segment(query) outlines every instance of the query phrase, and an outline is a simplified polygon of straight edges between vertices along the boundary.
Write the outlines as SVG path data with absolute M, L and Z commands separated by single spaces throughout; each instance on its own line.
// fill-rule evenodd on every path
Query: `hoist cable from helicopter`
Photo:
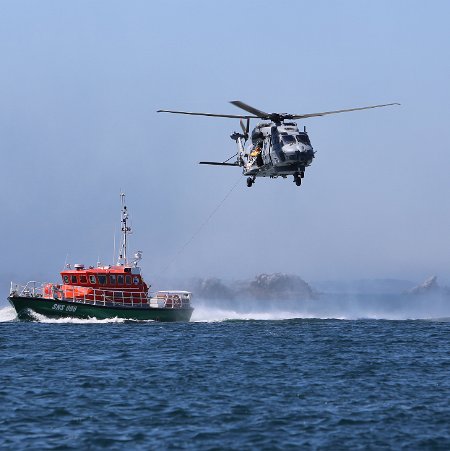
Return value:
M 165 273 L 169 267 L 173 265 L 173 264 L 187 247 L 191 244 L 209 222 L 225 202 L 240 182 L 241 178 L 240 175 L 236 182 L 222 199 L 215 207 L 204 221 L 200 225 L 187 241 L 181 246 L 174 256 L 164 268 L 163 267 L 162 273 Z
M 237 156 L 239 154 L 237 153 L 236 153 L 229 158 L 222 163 L 227 163 L 229 161 L 233 158 Z

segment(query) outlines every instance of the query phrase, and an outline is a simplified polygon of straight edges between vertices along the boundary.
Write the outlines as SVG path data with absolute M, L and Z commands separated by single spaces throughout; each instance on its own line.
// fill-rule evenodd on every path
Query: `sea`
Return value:
M 34 322 L 17 322 L 13 309 L 3 304 L 0 309 L 0 450 L 34 449 L 39 450 L 136 450 L 164 449 L 220 450 L 359 449 L 450 450 L 450 317 L 429 317 L 421 310 L 419 315 L 407 311 L 383 312 L 342 311 L 331 315 L 271 308 L 250 311 L 212 307 L 207 302 L 198 305 L 190 323 L 167 323 L 106 320 L 51 319 L 37 316 Z

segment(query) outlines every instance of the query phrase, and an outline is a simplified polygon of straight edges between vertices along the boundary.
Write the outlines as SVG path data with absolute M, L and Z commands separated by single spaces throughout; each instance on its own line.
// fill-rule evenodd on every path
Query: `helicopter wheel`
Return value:
M 304 171 L 301 171 L 300 173 L 300 177 L 303 178 L 304 178 Z
M 294 177 L 294 181 L 297 186 L 300 186 L 302 182 L 302 179 L 300 175 L 299 174 L 295 174 Z
M 253 177 L 248 177 L 247 180 L 247 187 L 251 187 L 253 185 L 254 181 L 252 178 Z

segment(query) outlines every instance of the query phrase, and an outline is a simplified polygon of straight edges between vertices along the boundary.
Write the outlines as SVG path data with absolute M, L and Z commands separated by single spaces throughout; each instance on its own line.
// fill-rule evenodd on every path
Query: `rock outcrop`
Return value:
M 231 300 L 235 299 L 262 300 L 300 300 L 315 299 L 316 295 L 310 286 L 300 276 L 278 273 L 273 274 L 262 274 L 255 276 L 253 280 L 234 281 L 227 284 L 217 278 L 198 279 L 193 282 L 191 289 L 197 298 L 212 300 Z
M 216 300 L 233 300 L 235 297 L 235 291 L 223 283 L 220 279 L 216 278 L 208 278 L 206 279 L 198 279 L 195 281 L 191 290 L 192 290 L 196 297 L 203 299 Z
M 260 300 L 283 299 L 285 300 L 290 299 L 295 300 L 314 299 L 315 295 L 311 287 L 303 279 L 296 275 L 291 275 L 279 273 L 273 274 L 262 274 L 258 275 L 244 287 L 243 292 L 252 298 Z
M 418 295 L 428 294 L 441 292 L 442 290 L 440 286 L 438 285 L 437 280 L 437 276 L 432 276 L 428 278 L 427 278 L 424 282 L 417 286 L 407 291 L 407 294 Z

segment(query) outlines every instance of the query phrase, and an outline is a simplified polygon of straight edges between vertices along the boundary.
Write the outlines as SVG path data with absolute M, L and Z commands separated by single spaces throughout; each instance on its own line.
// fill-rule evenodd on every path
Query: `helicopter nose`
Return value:
M 304 156 L 305 161 L 309 162 L 308 163 L 310 165 L 315 156 L 315 153 L 312 147 L 313 146 L 307 145 L 309 146 L 305 146 Z
M 299 161 L 301 161 L 307 164 L 311 162 L 314 157 L 314 152 L 312 146 L 304 144 L 300 144 L 299 147 L 298 156 L 299 154 Z
M 288 160 L 293 159 L 293 160 L 299 158 L 297 157 L 300 151 L 298 145 L 293 144 L 291 145 L 287 145 L 283 146 L 283 152 Z
M 283 147 L 283 151 L 286 153 L 294 153 L 298 151 L 301 151 L 301 146 L 300 146 L 297 144 L 285 144 Z

